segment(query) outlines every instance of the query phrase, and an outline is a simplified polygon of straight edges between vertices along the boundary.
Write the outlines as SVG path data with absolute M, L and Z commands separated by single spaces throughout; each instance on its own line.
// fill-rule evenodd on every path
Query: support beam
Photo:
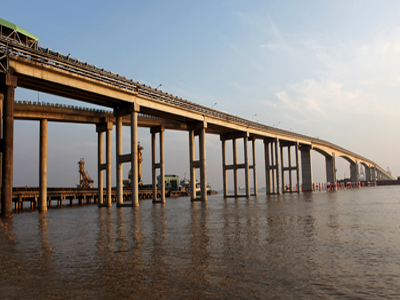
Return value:
M 17 84 L 17 77 L 7 74 L 2 79 L 1 88 L 4 92 L 3 111 L 3 138 L 2 173 L 1 180 L 2 178 L 1 209 L 1 217 L 6 218 L 13 218 L 12 209 L 12 198 L 13 176 L 13 149 L 14 127 L 14 95 Z
M 302 183 L 303 191 L 312 191 L 313 189 L 312 185 L 313 183 L 312 169 L 311 150 L 311 146 L 306 145 L 302 145 L 300 150 L 301 152 L 302 175 Z
M 40 180 L 39 181 L 39 212 L 47 212 L 47 123 L 48 125 L 47 119 L 41 119 L 40 122 L 40 157 L 39 176 Z

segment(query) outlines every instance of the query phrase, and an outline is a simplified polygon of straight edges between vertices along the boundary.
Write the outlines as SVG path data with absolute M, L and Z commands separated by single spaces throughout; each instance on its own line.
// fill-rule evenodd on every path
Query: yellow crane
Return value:
M 80 182 L 77 186 L 78 188 L 89 189 L 94 187 L 92 186 L 94 181 L 92 180 L 87 171 L 86 172 L 84 167 L 85 163 L 84 158 L 81 158 L 79 162 L 78 161 L 79 166 Z
M 142 157 L 142 153 L 143 147 L 138 142 L 138 184 L 141 185 L 143 184 L 141 180 L 141 164 L 143 161 Z M 128 180 L 124 180 L 123 182 L 125 187 L 130 187 L 132 183 L 132 168 L 129 172 L 128 176 Z

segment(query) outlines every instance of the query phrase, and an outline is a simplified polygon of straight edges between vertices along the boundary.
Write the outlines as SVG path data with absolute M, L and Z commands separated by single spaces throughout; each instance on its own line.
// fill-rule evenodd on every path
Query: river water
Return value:
M 12 220 L 0 220 L 0 299 L 260 299 L 400 299 L 400 187 L 372 187 L 359 189 L 274 196 L 261 195 L 249 198 L 225 199 L 220 195 L 210 196 L 207 203 L 190 202 L 189 198 L 167 199 L 166 205 L 152 204 L 151 200 L 142 200 L 139 208 L 99 208 L 95 205 L 55 208 L 44 214 L 26 211 L 15 215 Z

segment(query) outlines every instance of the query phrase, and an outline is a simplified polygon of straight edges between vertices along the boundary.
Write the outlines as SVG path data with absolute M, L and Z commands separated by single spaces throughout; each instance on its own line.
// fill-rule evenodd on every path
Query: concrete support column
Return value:
M 163 126 L 151 128 L 152 142 L 152 165 L 153 199 L 153 203 L 157 202 L 157 182 L 156 177 L 157 169 L 160 169 L 160 185 L 161 203 L 165 203 L 165 172 L 164 149 L 164 133 L 165 129 Z M 160 143 L 159 147 L 160 159 L 158 164 L 156 161 L 157 156 L 156 153 L 156 134 L 159 133 L 159 143 Z
M 275 192 L 279 195 L 281 194 L 281 190 L 280 173 L 279 157 L 278 150 L 278 140 L 276 140 L 275 145 L 275 154 L 276 172 L 276 185 L 277 191 Z
M 301 153 L 302 173 L 302 181 L 303 191 L 312 191 L 313 189 L 312 185 L 313 183 L 312 168 L 311 151 L 311 147 L 307 145 L 302 145 L 301 148 Z
M 371 181 L 376 181 L 377 180 L 376 175 L 376 167 L 371 167 L 372 175 L 371 173 L 372 177 L 371 175 Z
M 265 139 L 264 142 L 265 161 L 266 183 L 266 190 L 267 194 L 281 194 L 280 173 L 279 157 L 278 146 L 278 139 Z
M 117 206 L 122 206 L 123 204 L 123 170 L 122 163 L 120 158 L 122 154 L 122 117 L 118 115 L 116 117 L 116 165 L 117 169 L 116 171 L 117 183 L 116 181 L 117 189 Z
M 200 123 L 191 125 L 189 130 L 190 170 L 191 196 L 191 200 L 194 201 L 196 200 L 196 178 L 195 169 L 200 167 L 200 183 L 201 197 L 201 201 L 207 201 L 207 184 L 206 161 L 206 141 L 205 136 L 207 124 L 205 121 L 203 123 L 199 124 Z M 199 135 L 199 160 L 195 162 L 195 135 Z
M 284 193 L 286 192 L 285 185 L 285 175 L 284 177 L 285 171 L 284 173 L 285 169 L 284 167 L 285 165 L 284 161 L 283 146 L 281 142 L 279 149 L 280 147 L 280 152 L 281 166 L 282 170 L 281 175 L 281 186 L 282 190 L 280 190 Z M 289 172 L 290 174 L 290 169 Z
M 265 166 L 265 170 L 266 188 L 266 192 L 267 194 L 271 194 L 272 193 L 271 184 L 271 170 L 270 151 L 270 143 L 266 140 L 264 140 L 264 150 Z
M 280 167 L 282 173 L 281 177 L 282 183 L 282 191 L 283 193 L 290 192 L 290 193 L 295 191 L 295 189 L 293 185 L 293 176 L 292 171 L 296 171 L 297 184 L 299 187 L 299 165 L 298 152 L 299 146 L 297 142 L 287 142 L 281 141 L 280 144 L 281 166 L 281 169 Z M 292 145 L 295 149 L 295 158 L 296 162 L 295 165 L 292 165 L 292 153 L 291 149 Z M 284 155 L 284 150 L 285 146 L 287 148 L 287 152 L 288 162 L 287 166 L 285 166 Z M 289 181 L 288 186 L 289 184 L 289 188 L 288 190 L 286 189 L 285 176 L 285 172 L 288 172 Z M 301 189 L 298 187 L 297 191 L 299 192 Z
M 132 105 L 131 120 L 131 153 L 132 185 L 132 206 L 139 206 L 139 197 L 138 180 L 139 182 L 138 173 L 138 146 L 137 129 L 138 127 L 137 114 L 139 111 L 139 106 L 135 104 Z
M 257 180 L 256 163 L 256 157 L 255 142 L 255 138 L 253 138 L 252 141 L 252 149 L 253 163 L 252 167 L 253 171 L 254 191 L 253 195 L 256 196 L 257 196 L 258 192 L 257 191 Z
M 250 196 L 250 187 L 249 168 L 249 164 L 248 145 L 248 137 L 247 134 L 244 138 L 244 151 L 245 169 L 245 179 L 246 197 L 249 198 Z
M 159 137 L 160 146 L 159 144 L 160 160 L 160 174 L 162 179 L 161 188 L 161 202 L 164 203 L 166 202 L 165 191 L 165 168 L 164 141 L 164 133 L 165 129 L 162 127 L 159 133 Z
M 112 124 L 111 124 L 107 127 L 109 127 L 106 132 L 106 178 L 107 202 L 106 206 L 111 207 L 112 205 L 112 200 L 111 173 L 111 134 Z
M 330 183 L 332 183 L 336 182 L 336 174 L 335 159 L 335 155 L 334 152 L 332 156 L 327 156 L 325 157 L 326 169 L 326 181 Z
M 47 123 L 47 119 L 40 119 L 40 155 L 39 176 L 40 180 L 39 181 L 39 212 L 47 212 Z
M 371 168 L 370 168 L 366 166 L 364 166 L 365 170 L 365 176 L 364 180 L 367 181 L 371 181 Z
M 299 166 L 299 144 L 300 143 L 296 142 L 295 147 L 296 166 L 296 170 L 297 186 L 297 192 L 300 193 L 301 191 L 300 175 Z
M 4 139 L 3 138 L 3 106 L 4 100 L 3 102 L 4 94 L 0 84 L 0 140 Z M 2 155 L 3 149 L 1 149 L 0 152 L 0 202 L 2 194 L 1 192 L 2 174 L 2 161 L 3 153 Z M 1 211 L 0 213 L 1 215 Z
M 190 172 L 190 183 L 191 197 L 191 201 L 195 201 L 196 199 L 196 175 L 195 168 L 196 170 L 195 161 L 195 140 L 194 129 L 190 129 L 192 130 L 189 130 L 189 146 Z
M 366 166 L 364 166 L 365 170 L 365 176 L 364 180 L 368 182 L 371 181 L 371 168 Z
M 350 178 L 351 182 L 358 182 L 359 180 L 358 164 L 356 161 L 355 163 L 351 163 L 350 166 Z
M 152 159 L 152 188 L 153 198 L 153 202 L 156 202 L 157 200 L 157 187 L 158 189 L 157 182 L 157 166 L 156 161 L 157 157 L 156 152 L 156 132 L 153 132 L 151 129 L 151 139 Z M 161 185 L 161 181 L 165 181 L 163 177 L 162 179 L 160 175 L 160 183 Z
M 200 149 L 200 167 L 201 187 L 201 201 L 207 201 L 207 182 L 206 161 L 206 142 L 205 127 L 204 127 L 200 129 L 199 139 Z
M 288 153 L 287 151 L 288 155 L 288 162 L 290 170 L 289 171 L 289 178 L 290 192 L 293 192 L 293 187 L 292 170 L 292 165 L 291 150 L 291 146 L 289 146 L 287 147 Z
M 2 178 L 1 207 L 1 217 L 8 218 L 12 218 L 12 199 L 13 177 L 13 148 L 14 126 L 14 94 L 17 83 L 17 77 L 7 74 L 5 74 L 4 81 L 0 84 L 4 85 L 2 89 L 4 91 L 3 112 L 3 142 L 2 173 L 1 180 Z
M 232 140 L 232 144 L 233 150 L 232 148 L 233 154 L 233 164 L 235 167 L 233 171 L 234 173 L 234 195 L 236 198 L 239 194 L 238 183 L 238 172 L 237 167 L 236 169 L 238 159 L 237 158 L 237 145 L 236 138 L 233 138 Z
M 98 205 L 99 207 L 103 205 L 103 132 L 98 132 Z
M 227 172 L 226 165 L 227 167 L 226 156 L 226 141 L 224 140 L 221 141 L 222 145 L 222 158 L 223 176 L 223 197 L 226 198 L 227 198 L 228 193 L 227 188 Z
M 98 191 L 99 197 L 98 206 L 108 206 L 108 207 L 112 206 L 111 183 L 111 132 L 113 125 L 109 120 L 105 120 L 104 122 L 96 125 L 96 131 L 98 134 Z M 103 173 L 104 169 L 106 172 L 106 189 L 107 197 L 106 203 L 104 203 L 103 192 Z M 103 132 L 106 132 L 106 163 L 104 163 L 103 150 Z

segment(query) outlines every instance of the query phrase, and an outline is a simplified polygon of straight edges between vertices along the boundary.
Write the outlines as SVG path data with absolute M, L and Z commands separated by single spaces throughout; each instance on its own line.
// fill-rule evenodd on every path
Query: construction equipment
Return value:
M 143 161 L 142 156 L 142 152 L 143 148 L 140 144 L 140 141 L 138 144 L 138 183 L 139 185 L 143 185 L 143 183 L 141 180 L 141 164 Z M 131 187 L 132 183 L 132 169 L 131 169 L 128 174 L 128 180 L 124 180 L 123 183 L 126 188 Z
M 92 186 L 94 181 L 92 180 L 87 171 L 86 172 L 84 167 L 85 163 L 84 158 L 81 158 L 79 162 L 78 161 L 79 166 L 80 182 L 81 183 L 77 184 L 77 188 L 88 189 L 90 189 L 94 187 Z

